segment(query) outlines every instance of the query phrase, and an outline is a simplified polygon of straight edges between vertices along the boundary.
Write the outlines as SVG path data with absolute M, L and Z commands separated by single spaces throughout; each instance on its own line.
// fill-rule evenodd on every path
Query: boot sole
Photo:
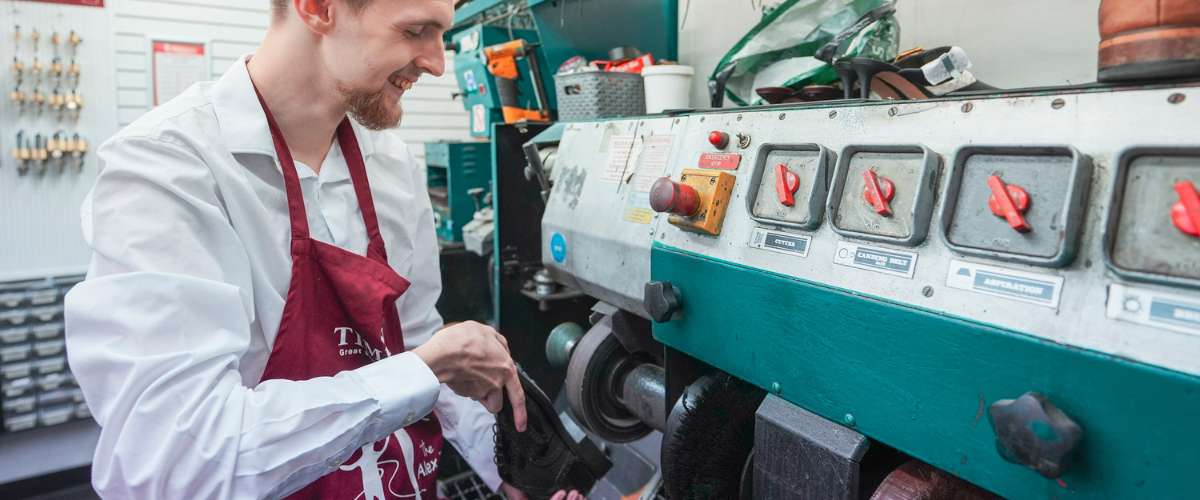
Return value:
M 1122 33 L 1103 39 L 1099 46 L 1099 62 L 1098 81 L 1104 82 L 1169 78 L 1184 78 L 1200 76 L 1200 27 L 1161 27 Z

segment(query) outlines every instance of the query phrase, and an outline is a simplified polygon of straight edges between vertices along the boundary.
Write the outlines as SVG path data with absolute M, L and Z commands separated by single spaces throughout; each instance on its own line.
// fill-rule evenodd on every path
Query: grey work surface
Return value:
M 947 237 L 950 243 L 961 246 L 1029 256 L 1048 258 L 1059 254 L 1063 239 L 1061 234 L 1066 223 L 1065 205 L 1072 179 L 1072 162 L 1070 156 L 1027 156 L 984 154 L 976 154 L 966 160 L 953 217 Z M 1028 193 L 1029 203 L 1024 216 L 1032 231 L 1021 233 L 1012 228 L 1004 217 L 996 216 L 989 207 L 989 198 L 993 194 L 986 180 L 995 173 L 1005 184 L 1019 186 Z
M 834 223 L 837 229 L 901 239 L 910 237 L 913 233 L 917 194 L 920 188 L 925 161 L 923 153 L 892 153 L 860 152 L 853 155 L 849 161 L 844 188 L 841 194 L 836 217 Z M 888 203 L 893 215 L 885 216 L 876 213 L 875 207 L 864 198 L 866 183 L 863 174 L 867 169 L 874 170 L 881 179 L 885 178 L 894 185 L 894 196 Z
M 820 151 L 815 149 L 807 151 L 775 150 L 769 152 L 762 168 L 757 195 L 752 210 L 752 216 L 762 219 L 790 223 L 803 227 L 811 227 L 818 223 L 822 215 L 826 188 L 826 180 L 820 160 Z M 781 164 L 785 166 L 799 179 L 798 188 L 793 196 L 794 206 L 788 207 L 781 203 L 776 187 L 776 166 Z M 811 203 L 814 198 L 818 198 L 815 203 Z
M 1142 156 L 1130 162 L 1113 246 L 1112 259 L 1114 265 L 1126 270 L 1186 279 L 1200 279 L 1200 238 L 1186 234 L 1175 227 L 1171 219 L 1172 206 L 1180 199 L 1173 186 L 1180 181 L 1187 180 L 1200 187 L 1200 157 L 1168 156 Z

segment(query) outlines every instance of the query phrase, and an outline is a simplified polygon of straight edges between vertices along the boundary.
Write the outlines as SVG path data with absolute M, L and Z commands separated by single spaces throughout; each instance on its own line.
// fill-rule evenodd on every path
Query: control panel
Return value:
M 1200 207 L 1200 143 L 1194 135 L 1200 115 L 1169 95 L 1195 91 L 1195 87 L 979 99 L 966 106 L 959 101 L 883 103 L 687 115 L 666 176 L 677 182 L 683 171 L 707 170 L 733 176 L 731 200 L 718 234 L 695 232 L 658 218 L 655 239 L 659 245 L 1038 337 L 1051 341 L 1192 374 L 1200 374 Z M 1155 127 L 1145 127 L 1141 117 L 1154 112 Z

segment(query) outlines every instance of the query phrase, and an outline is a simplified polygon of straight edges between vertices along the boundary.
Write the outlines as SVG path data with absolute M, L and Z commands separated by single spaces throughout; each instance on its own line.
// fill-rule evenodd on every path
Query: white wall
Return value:
M 930 48 L 946 45 L 958 45 L 966 50 L 973 63 L 972 72 L 981 80 L 995 86 L 1007 88 L 1073 84 L 1095 81 L 1098 42 L 1097 19 L 1099 0 L 897 0 L 897 15 L 901 28 L 901 51 L 918 45 Z M 739 0 L 679 0 L 681 27 L 679 35 L 680 62 L 697 68 L 691 98 L 694 107 L 707 107 L 707 78 L 725 53 L 762 18 L 759 3 Z
M 109 0 L 113 21 L 119 123 L 123 126 L 129 124 L 148 109 L 147 77 L 148 63 L 146 36 L 162 35 L 211 40 L 212 79 L 219 78 L 241 55 L 255 51 L 270 24 L 269 0 Z M 421 162 L 424 158 L 423 142 L 447 139 L 469 139 L 469 119 L 459 100 L 452 100 L 449 95 L 457 89 L 452 64 L 453 53 L 447 53 L 447 72 L 441 77 L 424 76 L 403 98 L 404 118 L 399 129 L 402 137 L 412 146 Z

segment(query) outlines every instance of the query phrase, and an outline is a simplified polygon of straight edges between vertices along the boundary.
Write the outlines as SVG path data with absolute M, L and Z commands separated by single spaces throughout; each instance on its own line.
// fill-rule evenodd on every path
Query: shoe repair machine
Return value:
M 548 195 L 541 221 L 541 259 L 548 283 L 591 298 L 590 320 L 556 327 L 546 346 L 551 362 L 566 366 L 565 388 L 572 415 L 592 435 L 610 443 L 627 443 L 656 429 L 664 432 L 662 476 L 668 498 L 850 499 L 937 498 L 1194 498 L 1200 484 L 1200 307 L 1200 128 L 1200 85 L 1044 89 L 902 102 L 842 101 L 562 124 L 525 144 L 534 186 Z M 553 171 L 539 176 L 548 148 L 556 148 Z

